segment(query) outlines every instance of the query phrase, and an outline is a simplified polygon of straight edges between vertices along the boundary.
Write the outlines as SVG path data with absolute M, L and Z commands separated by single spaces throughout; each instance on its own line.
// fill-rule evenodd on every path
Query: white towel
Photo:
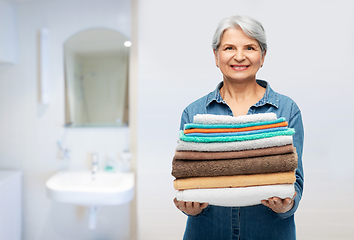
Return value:
M 236 151 L 256 149 L 272 147 L 283 146 L 294 143 L 293 142 L 292 136 L 275 136 L 275 137 L 260 139 L 247 141 L 231 142 L 200 143 L 194 142 L 186 142 L 182 140 L 178 140 L 177 143 L 176 151 L 188 151 L 213 152 L 232 151 Z
M 201 203 L 206 202 L 212 205 L 222 206 L 229 207 L 234 207 L 249 206 L 254 205 L 261 204 L 261 200 L 265 200 L 271 197 L 278 197 L 282 199 L 287 198 L 292 198 L 295 192 L 294 184 L 280 184 L 276 185 L 255 186 L 251 187 L 231 188 L 200 189 L 192 189 L 180 191 L 177 192 L 177 201 L 199 202 Z
M 195 115 L 193 119 L 193 123 L 208 124 L 238 124 L 254 122 L 268 121 L 277 119 L 277 117 L 275 113 L 263 113 L 259 114 L 245 115 L 235 117 L 226 115 L 201 114 L 199 114 Z

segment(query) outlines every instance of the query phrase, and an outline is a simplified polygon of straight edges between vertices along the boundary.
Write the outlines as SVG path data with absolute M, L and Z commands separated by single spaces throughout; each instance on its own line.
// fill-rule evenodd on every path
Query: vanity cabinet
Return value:
M 0 64 L 14 64 L 16 61 L 16 47 L 17 43 L 16 34 L 16 15 L 15 6 L 10 3 L 5 2 L 0 0 Z
M 0 240 L 21 240 L 22 238 L 22 188 L 22 174 L 20 171 L 8 170 L 0 170 Z

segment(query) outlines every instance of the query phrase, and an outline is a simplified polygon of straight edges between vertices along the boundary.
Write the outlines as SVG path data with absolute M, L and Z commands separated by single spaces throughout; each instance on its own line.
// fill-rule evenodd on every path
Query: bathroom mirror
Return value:
M 127 37 L 120 33 L 114 30 L 99 28 L 101 29 L 91 29 L 80 32 L 68 39 L 64 44 L 65 88 L 65 126 L 70 127 L 119 127 L 128 125 L 129 89 L 128 73 L 129 65 L 129 51 L 130 43 Z

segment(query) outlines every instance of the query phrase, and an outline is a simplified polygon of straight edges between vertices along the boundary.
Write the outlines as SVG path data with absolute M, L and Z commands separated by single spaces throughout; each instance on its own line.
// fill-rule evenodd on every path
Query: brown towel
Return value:
M 220 160 L 200 160 L 196 161 L 186 160 L 179 160 L 173 159 L 172 166 L 172 174 L 176 179 L 180 178 L 199 177 L 227 176 L 238 175 L 243 175 L 267 173 L 294 171 L 297 167 L 297 157 L 296 152 L 292 153 L 269 156 L 263 156 L 259 157 L 238 159 Z
M 275 173 L 261 174 L 245 175 L 229 176 L 207 177 L 199 177 L 179 179 L 174 180 L 174 188 L 177 190 L 193 189 L 210 188 L 231 188 L 240 187 L 259 186 L 263 185 L 286 184 L 290 184 L 295 183 L 296 180 L 295 171 L 291 171 L 287 172 Z
M 226 159 L 247 158 L 261 156 L 275 155 L 288 153 L 292 153 L 294 150 L 293 144 L 283 146 L 264 148 L 260 149 L 246 150 L 241 151 L 219 152 L 208 152 L 186 151 L 176 151 L 174 158 L 181 160 L 209 160 Z

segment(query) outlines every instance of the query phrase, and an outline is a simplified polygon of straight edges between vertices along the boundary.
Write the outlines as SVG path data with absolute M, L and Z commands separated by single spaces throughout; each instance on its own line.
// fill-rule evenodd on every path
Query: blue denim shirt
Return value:
M 304 135 L 302 119 L 300 110 L 294 101 L 290 98 L 284 95 L 274 92 L 266 81 L 261 80 L 257 80 L 258 84 L 266 89 L 264 96 L 259 102 L 250 107 L 248 114 L 253 114 L 271 112 L 276 113 L 278 118 L 283 117 L 287 120 L 290 128 L 294 128 L 293 143 L 296 148 L 298 156 L 298 167 L 296 170 L 296 178 L 295 189 L 297 194 L 294 200 L 294 205 L 292 209 L 285 213 L 275 213 L 269 208 L 261 204 L 253 206 L 243 207 L 222 207 L 210 205 L 199 214 L 195 216 L 188 216 L 186 228 L 184 235 L 184 240 L 222 240 L 227 239 L 256 240 L 260 239 L 273 240 L 289 240 L 296 239 L 296 232 L 294 218 L 294 214 L 302 197 L 304 178 L 302 158 Z M 221 97 L 219 89 L 224 85 L 222 81 L 214 91 L 199 99 L 187 106 L 182 113 L 180 130 L 183 130 L 184 124 L 193 122 L 193 116 L 197 114 L 205 114 L 228 115 L 233 116 L 231 109 Z

